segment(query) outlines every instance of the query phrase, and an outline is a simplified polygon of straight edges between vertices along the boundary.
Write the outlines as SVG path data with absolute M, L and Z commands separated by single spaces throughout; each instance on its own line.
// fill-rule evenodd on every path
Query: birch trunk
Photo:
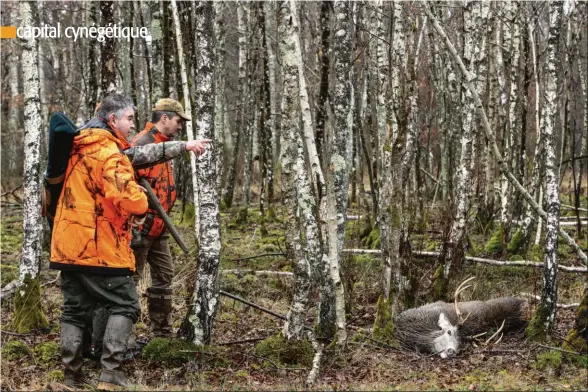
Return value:
M 327 174 L 327 204 L 328 240 L 330 267 L 330 275 L 334 285 L 336 302 L 336 321 L 337 331 L 336 342 L 339 346 L 346 344 L 347 336 L 345 318 L 345 303 L 343 282 L 341 280 L 341 255 L 345 233 L 345 223 L 348 200 L 349 174 L 349 168 L 352 138 L 352 133 L 353 95 L 351 57 L 351 31 L 350 8 L 349 3 L 342 1 L 335 1 L 334 6 L 335 30 L 334 39 L 335 80 L 333 96 L 334 120 L 333 134 L 330 139 L 329 163 Z
M 238 118 L 237 125 L 233 131 L 232 138 L 233 143 L 231 160 L 229 164 L 228 173 L 224 197 L 224 203 L 226 208 L 230 208 L 233 202 L 234 192 L 237 174 L 237 164 L 242 142 L 243 128 L 245 123 L 246 103 L 247 103 L 245 94 L 247 71 L 246 69 L 247 65 L 247 28 L 245 22 L 244 11 L 243 7 L 248 7 L 247 2 L 242 5 L 237 3 L 237 15 L 239 35 L 238 43 L 239 91 L 239 98 Z
M 101 61 L 101 87 L 102 95 L 105 96 L 108 94 L 117 90 L 116 65 L 116 38 L 106 38 L 100 45 L 101 51 L 100 55 Z M 101 26 L 107 26 L 109 23 L 114 24 L 114 1 L 100 1 Z
M 187 71 L 183 49 L 183 40 L 176 0 L 171 0 L 172 14 L 175 31 L 176 41 L 182 84 L 182 92 L 184 99 L 184 107 L 186 112 L 190 114 L 192 113 L 191 102 L 188 82 Z M 199 191 L 198 178 L 196 161 L 196 157 L 194 154 L 190 154 L 190 159 L 193 197 L 195 212 L 195 228 L 196 238 L 199 238 L 200 228 L 200 215 L 198 210 L 200 205 L 199 198 Z M 187 137 L 189 141 L 194 140 L 193 124 L 192 121 L 186 121 L 185 124 Z M 195 112 L 199 114 L 201 114 L 197 111 Z
M 42 124 L 40 102 L 39 96 L 40 92 L 38 62 L 38 41 L 34 39 L 21 39 L 24 98 L 24 170 L 23 187 L 24 191 L 23 220 L 23 233 L 22 256 L 19 266 L 18 288 L 14 304 L 14 318 L 12 322 L 14 330 L 19 333 L 27 332 L 32 329 L 45 326 L 47 322 L 43 313 L 41 296 L 40 279 L 42 237 L 43 231 L 41 212 L 39 208 L 41 201 L 41 178 L 40 151 Z M 21 23 L 25 26 L 38 26 L 37 8 L 35 2 L 23 2 L 19 3 L 20 9 Z
M 225 122 L 226 116 L 226 108 L 227 102 L 225 93 L 226 77 L 226 49 L 225 45 L 226 27 L 224 24 L 223 13 L 225 6 L 224 2 L 214 2 L 215 14 L 214 32 L 215 32 L 215 94 L 215 109 L 214 126 L 217 143 L 216 147 L 217 153 L 217 189 L 220 193 L 222 183 L 224 164 L 224 152 L 226 140 L 230 135 L 229 122 Z
M 559 176 L 556 158 L 556 151 L 554 129 L 557 106 L 558 66 L 557 50 L 561 26 L 562 15 L 562 3 L 552 2 L 549 6 L 549 16 L 550 20 L 547 53 L 547 58 L 545 96 L 545 103 L 541 117 L 541 131 L 545 146 L 546 187 L 547 209 L 547 233 L 545 243 L 544 270 L 542 284 L 541 298 L 536 317 L 536 326 L 541 328 L 544 333 L 551 334 L 555 325 L 557 297 L 557 257 L 560 207 L 559 194 Z
M 318 193 L 315 188 L 313 193 L 318 196 L 318 203 L 308 188 L 299 202 L 304 219 L 309 259 L 317 276 L 319 296 L 318 313 L 315 329 L 317 337 L 324 341 L 331 341 L 337 334 L 336 292 L 331 273 L 329 257 L 323 249 L 328 249 L 327 223 L 323 220 L 327 217 L 326 197 L 320 198 L 320 195 L 325 195 L 326 191 L 323 174 L 316 147 L 309 105 L 300 45 L 299 28 L 297 13 L 297 4 L 294 0 L 283 5 L 281 12 L 283 20 L 279 23 L 280 49 L 281 59 L 291 55 L 296 64 L 298 85 L 297 91 L 298 95 L 297 99 L 300 106 L 304 142 L 311 167 L 311 173 L 312 185 L 320 190 Z M 317 212 L 315 208 L 320 205 L 320 221 L 316 218 Z M 284 96 L 292 93 L 284 87 Z M 303 181 L 302 185 L 306 186 Z
M 302 249 L 300 225 L 300 212 L 298 208 L 298 184 L 302 174 L 306 176 L 305 164 L 303 154 L 302 141 L 299 135 L 299 109 L 297 71 L 297 66 L 294 54 L 292 36 L 285 37 L 284 48 L 282 52 L 282 64 L 285 92 L 282 104 L 282 144 L 281 155 L 283 186 L 282 192 L 287 212 L 285 221 L 286 227 L 286 242 L 288 258 L 292 261 L 295 280 L 295 290 L 291 306 L 282 330 L 283 335 L 289 340 L 293 339 L 300 340 L 305 336 L 304 325 L 310 298 L 311 280 L 311 274 L 310 265 Z
M 446 281 L 452 272 L 453 264 L 459 263 L 463 255 L 463 246 L 466 233 L 466 228 L 471 197 L 471 182 L 473 147 L 475 136 L 473 130 L 475 122 L 475 103 L 465 81 L 462 85 L 462 123 L 461 150 L 457 178 L 456 201 L 457 206 L 454 221 L 452 226 L 444 264 L 444 277 Z M 464 60 L 472 75 L 476 75 L 480 69 L 480 65 L 485 48 L 485 36 L 481 31 L 486 24 L 488 13 L 488 5 L 483 5 L 469 1 L 464 8 Z M 470 82 L 475 84 L 478 93 L 482 93 L 480 90 L 485 82 L 484 75 L 480 75 Z
M 533 164 L 533 171 L 532 175 L 530 195 L 535 198 L 540 206 L 542 203 L 541 180 L 544 166 L 540 159 L 543 154 L 543 146 L 542 135 L 540 125 L 540 99 L 541 95 L 537 62 L 537 46 L 534 39 L 535 29 L 529 25 L 529 38 L 531 49 L 531 60 L 533 69 L 535 94 L 534 101 L 534 120 L 536 131 L 536 141 Z M 532 224 L 535 219 L 531 206 L 528 204 L 525 210 L 525 217 L 521 226 L 521 231 L 524 237 L 528 241 Z M 539 221 L 537 227 L 537 236 L 539 236 L 541 229 L 541 221 Z
M 211 343 L 213 324 L 219 301 L 219 271 L 221 244 L 219 202 L 217 188 L 217 148 L 213 141 L 213 146 L 207 147 L 206 153 L 197 158 L 197 167 L 199 200 L 200 228 L 199 236 L 200 240 L 198 255 L 197 279 L 190 309 L 183 324 L 182 331 L 183 337 L 199 345 Z M 199 55 L 195 83 L 196 87 L 195 104 L 198 115 L 197 122 L 197 137 L 215 140 L 214 117 L 214 98 L 215 94 L 214 77 L 215 68 L 213 48 L 214 44 L 214 33 L 213 29 L 214 9 L 212 2 L 203 1 L 193 4 L 196 8 L 196 49 Z
M 266 47 L 267 52 L 269 79 L 270 112 L 268 121 L 272 143 L 272 161 L 271 168 L 272 172 L 271 177 L 268 182 L 268 200 L 271 202 L 274 198 L 273 170 L 280 154 L 278 150 L 279 131 L 278 131 L 280 122 L 278 119 L 280 108 L 280 102 L 277 93 L 277 76 L 276 72 L 277 62 L 276 55 L 272 41 L 268 40 Z M 266 34 L 275 29 L 275 5 L 271 2 L 264 2 L 265 12 L 265 26 Z
M 490 125 L 481 101 L 475 86 L 471 81 L 473 78 L 463 63 L 455 48 L 438 22 L 431 12 L 426 3 L 424 9 L 437 32 L 443 39 L 454 60 L 458 65 L 462 73 L 468 82 L 468 86 L 473 95 L 478 112 L 482 119 L 483 128 L 486 133 L 487 140 L 492 143 L 492 149 L 494 157 L 499 165 L 501 172 L 505 174 L 510 182 L 532 207 L 535 211 L 542 219 L 547 220 L 547 214 L 535 201 L 510 171 L 497 146 L 494 133 Z M 588 266 L 588 259 L 585 253 L 565 231 L 558 227 L 559 233 L 562 237 L 574 250 L 582 262 Z

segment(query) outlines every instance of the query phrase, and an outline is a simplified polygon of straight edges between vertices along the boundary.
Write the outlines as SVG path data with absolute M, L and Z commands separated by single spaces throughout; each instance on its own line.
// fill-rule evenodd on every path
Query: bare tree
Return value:
M 42 124 L 41 115 L 37 39 L 21 39 L 22 51 L 22 61 L 24 92 L 24 175 L 23 183 L 24 193 L 24 203 L 22 256 L 19 266 L 18 288 L 14 305 L 14 313 L 13 326 L 17 332 L 26 332 L 32 329 L 44 326 L 47 322 L 44 315 L 42 307 L 40 282 L 41 256 L 41 242 L 43 230 L 41 212 L 39 207 L 41 203 L 41 176 L 40 151 Z M 22 24 L 26 26 L 34 26 L 38 24 L 37 7 L 35 2 L 24 1 L 19 4 Z
M 214 320 L 219 302 L 219 271 L 221 242 L 219 203 L 217 187 L 217 172 L 216 146 L 207 147 L 207 152 L 198 158 L 197 165 L 200 223 L 197 278 L 190 308 L 181 328 L 180 332 L 183 337 L 197 344 L 210 344 L 211 340 Z M 195 104 L 198 115 L 197 128 L 198 138 L 215 139 L 214 122 L 215 94 L 214 77 L 215 66 L 213 49 L 214 33 L 213 29 L 214 9 L 212 2 L 202 1 L 193 5 L 196 9 L 196 48 L 198 55 Z

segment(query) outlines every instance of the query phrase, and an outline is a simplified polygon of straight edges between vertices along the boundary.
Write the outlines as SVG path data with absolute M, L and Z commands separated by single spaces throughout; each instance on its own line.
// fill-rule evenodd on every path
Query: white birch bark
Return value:
M 269 74 L 270 92 L 270 98 L 271 112 L 269 118 L 272 142 L 273 162 L 277 162 L 278 153 L 277 148 L 277 141 L 279 137 L 277 130 L 277 117 L 279 113 L 279 103 L 277 93 L 276 67 L 277 62 L 275 50 L 271 39 L 268 39 L 267 45 L 268 61 Z M 275 13 L 275 4 L 272 2 L 264 2 L 265 14 L 265 26 L 266 34 L 269 35 L 271 31 L 273 31 L 275 23 L 272 23 Z M 272 196 L 270 193 L 270 199 Z
M 192 114 L 191 101 L 190 97 L 185 57 L 183 51 L 183 40 L 176 0 L 171 0 L 172 14 L 175 31 L 176 41 L 176 45 L 178 53 L 177 59 L 180 65 L 180 71 L 182 83 L 182 92 L 184 99 L 184 108 L 186 113 Z M 190 154 L 191 175 L 192 179 L 193 198 L 195 211 L 195 228 L 196 238 L 199 238 L 200 230 L 200 219 L 199 206 L 200 206 L 198 190 L 199 188 L 197 171 L 196 158 L 195 154 Z M 188 141 L 194 140 L 193 121 L 186 121 L 185 124 Z M 199 112 L 196 113 L 200 116 Z
M 549 5 L 549 21 L 550 19 L 547 53 L 547 65 L 546 69 L 545 102 L 541 116 L 541 131 L 545 146 L 546 189 L 547 207 L 547 220 L 546 225 L 547 231 L 545 243 L 544 269 L 540 305 L 538 315 L 543 323 L 546 332 L 551 332 L 555 324 L 557 296 L 557 254 L 560 207 L 559 194 L 559 172 L 556 160 L 555 133 L 555 120 L 557 105 L 557 93 L 558 79 L 557 70 L 558 66 L 557 49 L 561 26 L 562 12 L 562 3 L 552 2 Z
M 317 202 L 312 194 L 308 178 L 305 174 L 301 172 L 299 203 L 304 223 L 307 242 L 307 256 L 317 280 L 319 294 L 318 313 L 315 329 L 318 339 L 330 341 L 336 334 L 336 296 L 334 284 L 330 271 L 330 262 L 328 256 L 324 251 L 327 247 L 327 225 L 324 220 L 327 214 L 326 203 L 327 198 L 323 197 L 320 201 L 321 221 L 317 221 Z M 312 187 L 318 186 L 322 195 L 326 194 L 324 179 L 320 162 L 318 158 L 309 106 L 301 54 L 296 2 L 291 1 L 283 5 L 281 12 L 283 20 L 278 23 L 280 40 L 280 58 L 293 58 L 296 63 L 298 85 L 298 89 L 293 92 L 284 87 L 284 95 L 298 93 L 297 99 L 300 105 L 303 128 L 303 138 L 310 163 L 315 161 L 316 165 L 311 165 Z M 314 195 L 318 195 L 315 188 Z M 283 71 L 284 78 L 286 70 Z M 282 99 L 283 104 L 286 98 Z
M 310 299 L 311 275 L 310 265 L 302 248 L 300 225 L 300 212 L 298 208 L 298 184 L 302 169 L 306 175 L 302 144 L 299 134 L 299 111 L 297 66 L 293 50 L 293 43 L 291 35 L 286 40 L 282 58 L 285 92 L 282 104 L 282 144 L 281 154 L 284 203 L 287 209 L 286 224 L 286 242 L 288 258 L 292 260 L 295 280 L 293 300 L 281 332 L 288 340 L 292 339 L 299 340 L 305 336 L 304 329 L 306 314 Z
M 353 99 L 351 56 L 351 24 L 349 3 L 342 1 L 335 1 L 334 8 L 335 27 L 334 28 L 335 80 L 333 96 L 334 120 L 333 134 L 331 138 L 327 176 L 327 204 L 328 240 L 330 267 L 330 275 L 334 285 L 336 300 L 336 320 L 337 332 L 336 341 L 338 345 L 345 345 L 347 338 L 345 315 L 345 304 L 343 283 L 341 279 L 341 255 L 345 233 L 345 222 L 348 198 L 349 174 L 349 165 L 351 158 Z
M 230 135 L 229 122 L 225 122 L 226 101 L 225 90 L 226 80 L 225 75 L 226 51 L 225 44 L 226 28 L 224 24 L 223 13 L 225 5 L 222 1 L 214 2 L 215 14 L 215 19 L 214 28 L 216 45 L 215 46 L 215 110 L 214 124 L 215 134 L 217 141 L 216 149 L 217 153 L 217 189 L 220 193 L 222 183 L 224 164 L 224 157 L 225 141 Z
M 25 283 L 25 279 L 37 280 L 40 272 L 41 260 L 42 219 L 40 210 L 41 200 L 40 143 L 42 128 L 40 100 L 40 87 L 39 80 L 37 39 L 21 39 L 24 100 L 24 170 L 23 187 L 24 191 L 23 220 L 23 233 L 22 256 L 19 266 L 18 286 L 21 287 Z M 33 26 L 37 23 L 34 16 L 35 6 L 28 2 L 19 3 L 20 9 L 21 23 L 25 26 Z M 25 287 L 20 295 L 25 295 Z
M 473 77 L 466 68 L 461 58 L 445 32 L 429 9 L 428 4 L 425 4 L 424 10 L 426 13 L 438 34 L 443 38 L 446 46 L 468 82 L 468 86 L 473 95 L 478 112 L 482 119 L 483 128 L 486 133 L 486 138 L 492 145 L 493 156 L 499 165 L 500 169 L 507 177 L 510 182 L 532 207 L 535 211 L 542 219 L 547 220 L 547 214 L 535 201 L 510 171 L 504 159 L 501 155 L 497 145 L 494 133 L 490 125 L 480 98 L 476 91 L 476 87 L 471 81 Z M 569 235 L 569 234 L 560 228 L 558 228 L 559 233 L 564 239 L 574 250 L 582 262 L 588 266 L 588 259 L 586 255 L 574 240 Z
M 217 149 L 213 142 L 213 146 L 208 146 L 206 153 L 197 158 L 197 167 L 199 200 L 200 228 L 199 236 L 200 240 L 198 259 L 197 281 L 192 300 L 192 304 L 185 322 L 186 327 L 184 336 L 199 345 L 211 343 L 213 324 L 219 301 L 219 271 L 221 244 L 219 201 L 217 187 Z M 193 4 L 196 8 L 196 50 L 199 55 L 195 82 L 196 88 L 195 103 L 198 116 L 196 123 L 198 138 L 205 138 L 215 140 L 214 119 L 214 98 L 215 94 L 214 77 L 215 66 L 213 49 L 214 35 L 213 27 L 214 9 L 212 2 L 203 1 Z
M 467 88 L 465 80 L 462 87 L 462 123 L 461 150 L 457 176 L 456 201 L 457 206 L 454 221 L 451 228 L 450 237 L 444 267 L 444 276 L 447 280 L 452 270 L 454 260 L 462 257 L 463 251 L 462 247 L 465 236 L 472 189 L 471 182 L 473 147 L 475 136 L 473 131 L 475 122 L 475 104 L 472 93 Z M 464 59 L 474 79 L 470 81 L 478 89 L 482 89 L 482 74 L 479 78 L 475 76 L 480 68 L 480 61 L 485 49 L 485 34 L 481 34 L 486 25 L 488 14 L 488 5 L 483 6 L 479 3 L 467 2 L 464 9 Z
M 295 54 L 298 61 L 299 91 L 300 106 L 305 142 L 307 149 L 307 153 L 310 164 L 313 181 L 313 185 L 323 188 L 321 193 L 319 189 L 320 194 L 324 195 L 325 180 L 321 166 L 319 157 L 314 140 L 314 135 L 308 91 L 305 76 L 304 66 L 300 34 L 300 27 L 298 15 L 298 8 L 297 1 L 289 1 L 290 13 L 292 20 L 292 30 L 294 41 Z
M 542 192 L 541 178 L 542 168 L 541 158 L 543 151 L 543 146 L 542 135 L 540 125 L 540 106 L 541 96 L 538 70 L 537 63 L 537 46 L 534 37 L 534 28 L 530 25 L 529 32 L 529 38 L 531 49 L 531 60 L 533 69 L 535 93 L 534 116 L 534 121 L 536 129 L 536 140 L 531 188 L 530 195 L 536 198 L 537 203 L 541 206 L 543 197 Z M 521 230 L 526 239 L 529 235 L 529 231 L 534 219 L 533 211 L 530 205 L 526 205 L 525 216 L 521 226 Z M 537 225 L 537 232 L 535 244 L 539 242 L 538 238 L 540 237 L 542 222 L 540 219 Z

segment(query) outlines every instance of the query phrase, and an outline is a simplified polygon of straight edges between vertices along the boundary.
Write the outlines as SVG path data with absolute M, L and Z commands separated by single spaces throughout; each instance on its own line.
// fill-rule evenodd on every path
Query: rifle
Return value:
M 179 233 L 173 224 L 172 220 L 165 211 L 156 196 L 149 184 L 149 182 L 144 178 L 139 179 L 139 184 L 146 189 L 147 193 L 147 197 L 149 201 L 149 205 L 155 209 L 160 217 L 163 221 L 166 227 L 174 239 L 180 247 L 184 253 L 184 254 L 188 255 L 189 251 L 187 247 L 183 241 Z

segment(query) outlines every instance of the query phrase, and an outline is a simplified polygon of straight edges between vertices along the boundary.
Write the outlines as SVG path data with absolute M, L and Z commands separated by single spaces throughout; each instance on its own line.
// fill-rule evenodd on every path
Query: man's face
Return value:
M 167 115 L 163 115 L 161 119 L 162 125 L 163 125 L 161 131 L 163 134 L 172 139 L 176 137 L 180 133 L 183 128 L 184 119 L 177 115 L 175 115 L 171 118 L 168 118 Z
M 118 119 L 113 113 L 111 116 L 111 120 L 114 126 L 121 134 L 124 138 L 128 138 L 131 132 L 135 128 L 134 117 L 134 109 L 129 107 L 123 111 L 122 115 Z

